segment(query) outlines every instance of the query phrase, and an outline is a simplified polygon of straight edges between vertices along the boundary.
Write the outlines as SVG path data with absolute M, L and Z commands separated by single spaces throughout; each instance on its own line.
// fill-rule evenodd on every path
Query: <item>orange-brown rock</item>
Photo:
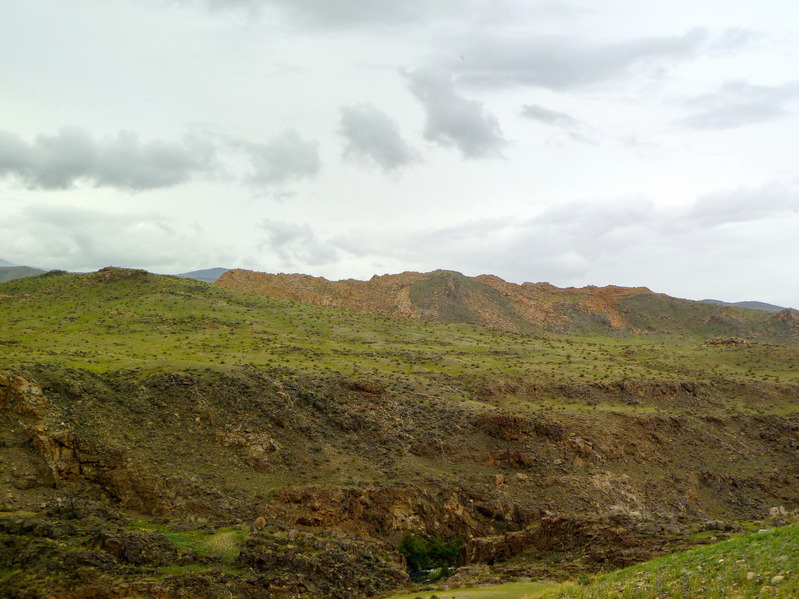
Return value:
M 277 298 L 389 316 L 453 322 L 466 322 L 503 330 L 518 332 L 541 328 L 567 328 L 580 319 L 579 312 L 585 317 L 601 316 L 611 329 L 623 329 L 629 327 L 625 317 L 617 308 L 618 303 L 628 297 L 653 293 L 646 288 L 594 287 L 559 289 L 547 283 L 513 284 L 491 274 L 471 278 L 456 272 L 440 270 L 428 273 L 406 272 L 394 275 L 373 276 L 369 281 L 352 280 L 330 281 L 324 278 L 298 274 L 273 274 L 234 269 L 223 274 L 215 284 L 223 287 L 254 292 Z

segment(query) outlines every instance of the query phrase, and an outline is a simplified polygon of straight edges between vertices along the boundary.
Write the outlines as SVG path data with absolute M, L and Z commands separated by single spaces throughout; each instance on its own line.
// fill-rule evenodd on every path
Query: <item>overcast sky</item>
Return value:
M 785 0 L 605 0 L 601 2 L 513 0 L 11 0 L 0 4 L 0 259 L 18 264 L 83 271 L 114 264 L 168 274 L 218 266 L 305 273 L 336 279 L 445 268 L 472 276 L 489 272 L 516 283 L 546 281 L 558 286 L 641 285 L 676 297 L 765 301 L 799 308 L 799 5 Z

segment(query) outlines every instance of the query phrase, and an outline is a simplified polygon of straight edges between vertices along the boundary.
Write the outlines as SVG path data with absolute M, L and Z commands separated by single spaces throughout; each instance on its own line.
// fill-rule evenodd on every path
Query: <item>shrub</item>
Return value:
M 447 542 L 435 536 L 425 537 L 406 531 L 399 545 L 399 551 L 406 559 L 410 572 L 433 568 L 445 568 L 453 565 L 464 542 L 460 538 Z

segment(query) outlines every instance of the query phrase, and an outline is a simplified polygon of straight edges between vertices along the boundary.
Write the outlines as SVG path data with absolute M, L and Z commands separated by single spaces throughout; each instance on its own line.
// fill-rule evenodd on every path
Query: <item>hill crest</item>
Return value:
M 380 315 L 452 323 L 474 324 L 511 332 L 524 333 L 548 331 L 590 334 L 629 333 L 633 334 L 676 333 L 712 336 L 796 336 L 799 331 L 791 318 L 779 318 L 777 313 L 679 299 L 654 292 L 645 287 L 595 286 L 560 288 L 545 282 L 516 284 L 508 282 L 495 275 L 466 276 L 454 271 L 438 270 L 427 273 L 407 272 L 374 276 L 367 281 L 349 279 L 337 281 L 301 274 L 273 274 L 240 269 L 233 269 L 223 274 L 215 284 L 222 287 L 310 304 Z

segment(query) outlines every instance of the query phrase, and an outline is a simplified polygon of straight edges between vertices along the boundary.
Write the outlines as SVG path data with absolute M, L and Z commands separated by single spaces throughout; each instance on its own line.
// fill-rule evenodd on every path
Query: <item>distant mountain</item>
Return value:
M 757 301 L 744 301 L 731 303 L 713 299 L 705 299 L 700 301 L 702 302 L 726 306 L 731 306 L 743 308 L 763 310 L 773 312 L 779 312 L 784 310 L 787 308 Z
M 213 268 L 193 271 L 174 275 L 180 278 L 194 279 L 195 280 L 209 283 L 213 283 L 218 280 L 220 276 L 230 269 L 219 267 Z
M 0 267 L 9 267 L 16 266 L 16 265 L 12 263 L 2 259 L 0 259 Z
M 646 288 L 604 287 L 558 288 L 548 283 L 512 284 L 492 275 L 468 277 L 456 272 L 440 270 L 428 273 L 407 272 L 393 275 L 374 276 L 368 281 L 347 280 L 335 281 L 299 274 L 271 274 L 235 269 L 224 273 L 215 284 L 222 287 L 253 292 L 278 298 L 381 315 L 451 323 L 466 323 L 519 333 L 532 333 L 546 331 L 598 335 L 614 333 L 684 335 L 711 337 L 748 337 L 793 338 L 799 334 L 796 312 L 787 310 L 775 313 L 680 299 L 654 293 Z
M 38 276 L 45 273 L 45 270 L 23 266 L 0 266 L 0 283 L 13 280 L 29 277 Z

